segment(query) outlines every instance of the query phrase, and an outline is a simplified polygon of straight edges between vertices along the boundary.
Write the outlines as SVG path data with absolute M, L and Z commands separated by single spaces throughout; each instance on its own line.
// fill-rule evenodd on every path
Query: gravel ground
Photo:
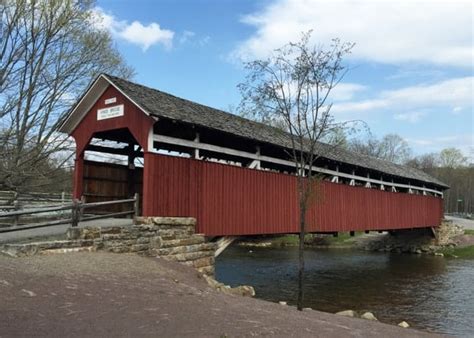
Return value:
M 474 220 L 465 219 L 446 215 L 445 217 L 448 221 L 449 220 L 453 221 L 453 223 L 457 224 L 465 228 L 466 229 L 474 229 Z
M 157 337 L 225 337 L 248 336 L 315 337 L 422 337 L 428 334 L 364 320 L 342 317 L 315 311 L 298 312 L 294 308 L 250 298 L 222 294 L 210 288 L 194 270 L 182 265 L 157 259 L 140 257 L 135 255 L 99 253 L 75 253 L 71 254 L 48 255 L 20 258 L 0 257 L 0 337 L 93 337 L 132 337 L 150 336 Z

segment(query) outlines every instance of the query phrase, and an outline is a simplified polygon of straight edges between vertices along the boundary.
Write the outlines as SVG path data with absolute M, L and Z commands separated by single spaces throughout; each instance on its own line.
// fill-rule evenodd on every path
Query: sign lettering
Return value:
M 125 115 L 124 114 L 124 104 L 116 106 L 100 109 L 97 110 L 97 120 L 101 120 L 113 118 L 121 116 Z
M 109 104 L 115 103 L 116 101 L 116 97 L 111 97 L 113 98 L 106 99 L 105 102 L 106 105 Z

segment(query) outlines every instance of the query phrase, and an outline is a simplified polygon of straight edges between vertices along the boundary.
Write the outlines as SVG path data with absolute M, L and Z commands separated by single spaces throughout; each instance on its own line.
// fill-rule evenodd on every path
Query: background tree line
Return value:
M 449 185 L 450 189 L 446 191 L 444 196 L 445 202 L 445 211 L 449 213 L 473 213 L 474 209 L 474 192 L 473 188 L 474 174 L 474 165 L 458 148 L 448 148 L 444 149 L 439 152 L 428 153 L 420 155 L 414 155 L 412 150 L 406 141 L 400 136 L 396 134 L 388 134 L 380 139 L 376 138 L 373 134 L 369 133 L 367 137 L 347 140 L 344 135 L 338 135 L 338 137 L 343 139 L 342 146 L 347 149 L 355 152 L 389 161 L 397 164 L 409 166 L 423 171 Z M 471 148 L 471 153 L 474 153 L 474 148 Z

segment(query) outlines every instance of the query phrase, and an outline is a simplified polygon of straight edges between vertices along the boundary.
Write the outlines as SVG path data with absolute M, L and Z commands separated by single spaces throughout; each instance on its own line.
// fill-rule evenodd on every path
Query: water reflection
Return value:
M 471 323 L 471 317 L 474 312 L 474 263 L 469 260 L 451 260 L 425 255 L 408 255 L 360 252 L 344 250 L 306 250 L 305 306 L 324 311 L 333 312 L 349 309 L 374 312 L 381 321 L 389 323 L 397 323 L 405 319 L 415 327 L 442 333 L 465 335 L 474 335 L 474 327 Z M 218 279 L 230 285 L 246 284 L 253 285 L 259 298 L 274 301 L 284 300 L 294 305 L 297 295 L 297 250 L 293 248 L 275 249 L 230 247 L 216 261 L 216 274 Z

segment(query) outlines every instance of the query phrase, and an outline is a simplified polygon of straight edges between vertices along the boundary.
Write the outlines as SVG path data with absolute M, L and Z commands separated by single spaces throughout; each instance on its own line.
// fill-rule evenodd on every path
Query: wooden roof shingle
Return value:
M 276 128 L 231 114 L 226 112 L 197 103 L 154 89 L 113 76 L 103 74 L 106 78 L 119 88 L 141 107 L 149 113 L 157 117 L 166 118 L 200 126 L 231 134 L 260 142 L 291 149 L 291 140 L 289 134 Z M 396 164 L 376 158 L 352 152 L 341 148 L 337 148 L 321 143 L 320 145 L 325 158 L 347 164 L 365 168 L 382 173 L 436 185 L 444 189 L 449 188 L 446 184 L 422 171 L 411 167 Z

